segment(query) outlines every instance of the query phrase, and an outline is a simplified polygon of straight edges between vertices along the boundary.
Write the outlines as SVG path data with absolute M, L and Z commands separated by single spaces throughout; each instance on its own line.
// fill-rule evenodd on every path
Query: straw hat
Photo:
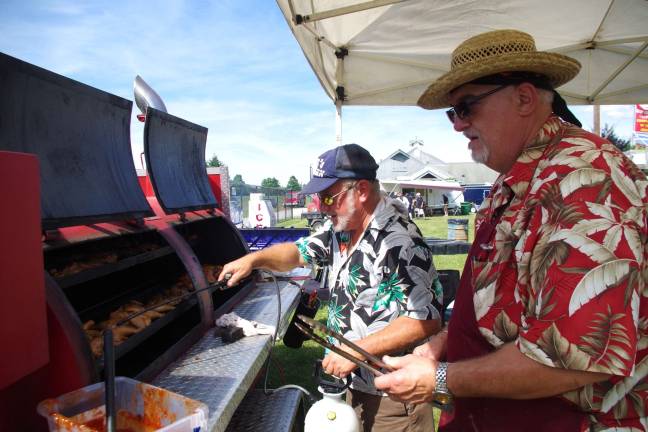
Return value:
M 452 53 L 451 70 L 432 83 L 418 100 L 418 105 L 427 109 L 434 109 L 450 106 L 446 98 L 450 92 L 460 86 L 479 78 L 505 72 L 531 72 L 541 74 L 548 78 L 552 86 L 556 88 L 574 78 L 578 73 L 581 67 L 579 62 L 569 57 L 556 53 L 537 51 L 533 37 L 526 33 L 514 30 L 498 30 L 481 34 L 468 39 L 458 46 Z

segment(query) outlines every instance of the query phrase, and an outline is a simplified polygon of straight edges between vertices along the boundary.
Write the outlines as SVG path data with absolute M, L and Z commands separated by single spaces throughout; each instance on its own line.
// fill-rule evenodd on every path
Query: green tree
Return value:
M 288 181 L 286 188 L 291 191 L 297 191 L 301 190 L 302 186 L 301 185 L 295 176 L 291 176 Z
M 601 137 L 605 138 L 622 151 L 626 151 L 630 149 L 631 145 L 630 144 L 630 140 L 622 138 L 617 135 L 614 130 L 614 126 L 606 124 L 601 131 Z
M 238 196 L 247 195 L 248 191 L 247 186 L 244 181 L 241 174 L 236 174 L 233 178 L 230 183 L 230 187 L 232 188 L 232 195 Z
M 211 158 L 210 160 L 206 161 L 207 167 L 219 167 L 223 165 L 219 160 L 217 156 L 214 154 Z
M 245 183 L 242 177 L 242 175 L 238 174 L 236 174 L 233 178 L 231 182 L 232 185 L 240 185 Z
M 262 180 L 261 186 L 265 188 L 280 188 L 280 186 L 279 182 L 276 178 L 272 177 L 273 178 L 266 178 Z

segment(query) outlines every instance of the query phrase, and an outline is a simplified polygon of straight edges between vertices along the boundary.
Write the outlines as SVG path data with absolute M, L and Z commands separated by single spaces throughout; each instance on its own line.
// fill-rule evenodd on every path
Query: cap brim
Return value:
M 305 195 L 310 194 L 318 193 L 327 189 L 339 180 L 338 178 L 329 178 L 313 177 L 306 186 L 302 189 L 300 193 Z

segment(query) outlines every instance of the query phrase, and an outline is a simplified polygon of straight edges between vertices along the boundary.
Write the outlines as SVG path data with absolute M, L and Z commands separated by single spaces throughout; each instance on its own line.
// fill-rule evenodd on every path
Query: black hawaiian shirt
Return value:
M 334 232 L 330 220 L 317 232 L 311 236 L 299 239 L 296 243 L 303 259 L 310 264 L 328 268 L 328 285 L 331 289 L 327 326 L 350 340 L 359 340 L 382 329 L 402 315 L 419 320 L 441 319 L 435 304 L 442 301 L 442 291 L 432 259 L 432 254 L 417 226 L 408 217 L 407 210 L 402 202 L 384 197 L 376 207 L 373 218 L 357 245 L 349 250 L 349 234 L 344 232 Z M 353 388 L 360 391 L 380 395 L 373 385 L 373 375 L 362 369 L 357 369 L 353 381 Z

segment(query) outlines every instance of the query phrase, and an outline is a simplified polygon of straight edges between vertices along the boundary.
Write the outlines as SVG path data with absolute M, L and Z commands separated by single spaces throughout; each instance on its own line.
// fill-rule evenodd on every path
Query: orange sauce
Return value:
M 162 389 L 151 387 L 138 383 L 137 390 L 133 395 L 133 406 L 135 406 L 136 395 L 140 395 L 143 399 L 143 409 L 141 414 L 135 414 L 126 410 L 118 410 L 116 414 L 116 432 L 153 432 L 178 420 L 178 415 L 169 408 L 173 404 L 169 401 L 170 393 Z M 105 408 L 101 406 L 69 418 L 54 412 L 53 417 L 60 430 L 73 430 L 87 432 L 105 432 Z M 186 412 L 193 412 L 199 407 L 198 401 L 184 400 Z
M 117 413 L 117 423 L 116 432 L 152 432 L 163 427 L 161 423 L 151 423 L 147 421 L 141 416 L 120 409 Z M 58 414 L 54 414 L 56 420 L 58 425 L 70 428 L 75 427 L 88 432 L 106 432 L 105 416 L 103 415 L 81 423 L 77 423 L 65 417 Z

